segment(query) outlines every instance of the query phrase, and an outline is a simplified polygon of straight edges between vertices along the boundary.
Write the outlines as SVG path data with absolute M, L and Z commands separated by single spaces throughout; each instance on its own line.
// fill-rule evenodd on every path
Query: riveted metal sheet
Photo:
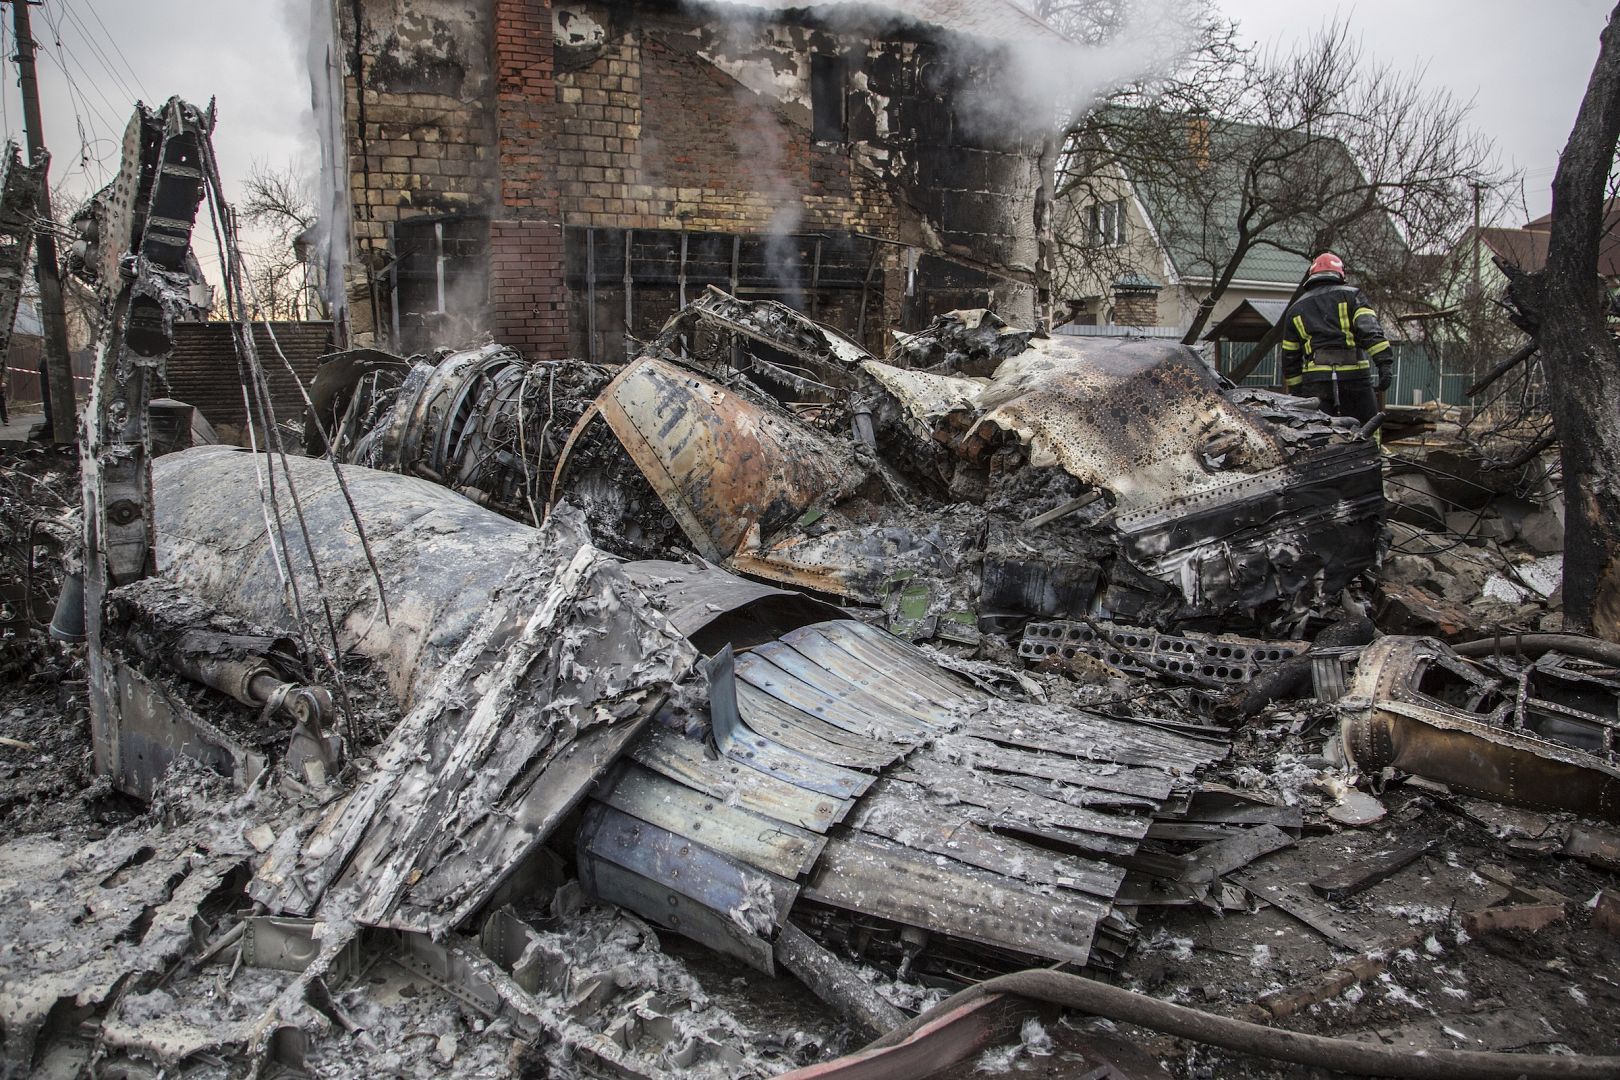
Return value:
M 904 782 L 884 781 L 874 787 L 848 822 L 851 828 L 924 851 L 953 858 L 971 865 L 1035 885 L 1052 885 L 1111 900 L 1125 877 L 1125 869 L 1096 860 L 1059 856 L 1007 836 L 996 834 L 975 819 L 985 816 L 975 808 L 945 804 L 927 797 L 922 789 Z M 1105 916 L 1109 907 L 1099 900 L 1090 902 L 1097 918 Z
M 1065 890 L 1046 895 L 1002 875 L 979 870 L 952 859 L 917 851 L 883 840 L 864 836 L 833 839 L 803 890 L 804 897 L 829 906 L 857 912 L 1028 955 L 1084 964 L 1099 920 L 1092 913 L 1096 905 L 1083 895 Z
M 716 743 L 728 759 L 794 785 L 842 799 L 854 797 L 865 791 L 874 779 L 873 775 L 848 769 L 821 761 L 744 728 L 740 725 L 730 734 L 722 735 L 716 726 Z
M 603 417 L 692 542 L 710 559 L 723 559 L 737 551 L 753 526 L 766 535 L 797 518 L 817 500 L 845 495 L 867 475 L 847 443 L 828 438 L 815 429 L 738 396 L 723 387 L 663 361 L 645 357 L 631 363 L 597 401 Z
M 783 640 L 795 644 L 801 635 L 813 633 L 831 642 L 852 655 L 857 661 L 875 670 L 886 670 L 909 681 L 920 694 L 940 707 L 967 706 L 984 699 L 984 694 L 965 685 L 940 669 L 925 653 L 903 640 L 867 624 L 852 620 L 839 620 L 819 624 L 786 635 Z
M 623 569 L 626 575 L 646 592 L 658 596 L 666 616 L 678 631 L 689 638 L 724 615 L 745 607 L 771 600 L 770 616 L 777 632 L 797 624 L 805 616 L 813 618 L 818 611 L 823 619 L 838 617 L 838 609 L 800 593 L 764 585 L 714 567 L 659 560 L 645 560 L 625 563 Z
M 1152 769 L 1130 770 L 1108 762 L 1092 762 L 1063 755 L 1027 751 L 979 739 L 953 735 L 940 738 L 941 749 L 965 765 L 1018 775 L 1058 781 L 1062 784 L 1124 792 L 1162 801 L 1169 798 L 1173 787 L 1170 774 Z
M 723 757 L 716 756 L 704 744 L 652 725 L 628 751 L 628 755 L 642 765 L 709 796 L 731 802 L 743 809 L 823 834 L 846 815 L 853 802 L 799 787 Z
M 1112 490 L 1123 513 L 1167 499 L 1219 489 L 1246 474 L 1283 464 L 1283 450 L 1274 431 L 1253 413 L 1227 400 L 1215 376 L 1190 348 L 1168 343 L 1038 339 L 1024 352 L 1003 362 L 976 400 L 983 410 L 978 426 L 1007 429 L 1029 446 L 1032 465 L 1057 465 L 1086 483 Z M 1232 444 L 1222 451 L 1228 468 L 1213 471 L 1204 461 L 1204 448 L 1218 439 Z
M 870 702 L 852 700 L 811 684 L 760 656 L 749 653 L 738 657 L 736 669 L 738 677 L 782 701 L 850 732 L 899 744 L 920 742 L 929 732 L 920 725 L 886 709 L 874 714 L 869 709 Z
M 728 645 L 707 667 L 710 684 L 710 715 L 716 745 L 729 759 L 800 787 L 841 798 L 850 798 L 866 790 L 874 778 L 870 775 L 825 762 L 781 744 L 748 729 L 741 720 L 731 651 Z
M 851 734 L 774 698 L 748 683 L 737 683 L 738 704 L 744 722 L 749 729 L 817 759 L 857 769 L 875 770 L 890 764 L 904 752 L 904 748 Z
M 1151 814 L 1164 808 L 1168 798 L 1152 797 L 1093 786 L 1083 786 L 1059 784 L 1047 779 L 1009 773 L 996 775 L 999 782 L 1030 792 L 1047 796 L 1072 806 L 1116 812 L 1131 812 L 1138 811 Z M 1131 770 L 1121 767 L 1121 772 L 1101 777 L 1119 787 L 1128 787 L 1144 774 L 1151 774 L 1152 770 Z M 1155 782 L 1160 778 L 1149 775 Z
M 584 853 L 603 858 L 688 896 L 723 914 L 753 904 L 752 911 L 773 929 L 785 919 L 798 893 L 798 884 L 740 863 L 700 843 L 625 814 L 599 802 L 592 802 L 586 810 L 579 835 Z
M 957 733 L 1009 746 L 1086 760 L 1150 767 L 1162 771 L 1190 772 L 1224 758 L 1228 748 L 1227 742 L 1190 736 L 1120 720 L 1079 709 L 1051 709 L 1019 705 L 1016 711 L 992 707 L 961 724 Z
M 595 799 L 643 821 L 704 844 L 743 863 L 785 878 L 796 878 L 811 869 L 827 840 L 809 831 L 732 806 L 721 800 L 686 786 L 632 762 L 623 762 L 604 781 Z
M 1130 854 L 1145 835 L 1152 821 L 1146 816 L 1106 813 L 1065 802 L 1003 782 L 994 782 L 966 767 L 919 755 L 910 759 L 892 775 L 986 812 L 984 817 L 974 819 L 994 829 L 1003 825 L 1035 826 L 1074 833 L 1073 846 L 1106 853 Z M 1148 804 L 1150 812 L 1157 804 Z
M 602 859 L 580 860 L 580 884 L 588 895 L 637 913 L 657 925 L 693 938 L 768 974 L 775 974 L 774 960 L 769 942 L 745 933 L 727 917 L 717 914 L 702 904 L 632 871 Z
M 931 723 L 941 723 L 937 718 L 976 706 L 986 695 L 939 668 L 934 661 L 901 639 L 891 639 L 896 648 L 879 647 L 868 640 L 865 634 L 882 632 L 849 620 L 840 620 L 800 628 L 781 638 L 803 654 L 824 661 L 829 668 L 879 674 L 884 686 L 902 688 L 911 704 L 926 711 Z M 842 655 L 842 667 L 836 654 L 822 652 L 824 648 L 836 649 Z
M 847 700 L 876 708 L 879 716 L 897 715 L 930 732 L 948 727 L 955 719 L 952 713 L 914 695 L 906 684 L 890 675 L 887 669 L 864 665 L 837 647 L 812 636 L 805 636 L 796 644 L 773 643 L 753 651 L 809 684 Z

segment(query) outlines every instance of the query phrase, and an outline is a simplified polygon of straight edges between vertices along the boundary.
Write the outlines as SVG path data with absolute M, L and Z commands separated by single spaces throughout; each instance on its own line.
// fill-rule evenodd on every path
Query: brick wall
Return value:
M 559 359 L 568 353 L 568 295 L 562 280 L 563 244 L 561 229 L 551 221 L 513 219 L 491 222 L 489 279 L 493 329 L 496 340 L 515 348 L 529 358 Z
M 1158 326 L 1158 293 L 1153 290 L 1119 290 L 1114 295 L 1114 306 L 1113 321 L 1115 325 L 1144 327 Z
M 807 121 L 752 92 L 695 53 L 682 24 L 648 15 L 636 26 L 608 44 L 590 66 L 556 75 L 559 117 L 557 178 L 565 224 L 625 228 L 764 232 L 776 221 L 791 221 L 792 231 L 857 230 L 892 236 L 898 219 L 893 194 L 875 177 L 852 169 L 848 145 L 813 143 Z
M 678 230 L 762 235 L 778 228 L 790 233 L 857 232 L 894 238 L 899 236 L 901 211 L 885 179 L 851 163 L 852 143 L 818 143 L 811 138 L 809 109 L 758 95 L 699 54 L 689 17 L 642 10 L 620 24 L 592 55 L 556 73 L 558 213 L 565 225 L 607 229 Z M 874 276 L 869 327 L 875 348 L 883 348 L 884 313 L 899 309 L 899 250 L 884 246 Z M 672 292 L 637 288 L 635 323 L 658 325 L 676 308 Z M 604 298 L 599 292 L 598 338 L 622 333 L 622 292 Z M 841 305 L 829 292 L 825 314 L 835 319 L 848 307 L 847 330 L 855 330 L 857 301 Z M 586 340 L 582 326 L 575 326 L 571 346 L 578 352 Z M 583 319 L 584 300 L 573 296 L 574 322 Z M 603 24 L 611 24 L 607 12 L 592 4 Z
M 344 123 L 349 156 L 352 250 L 344 285 L 350 299 L 351 327 L 356 345 L 383 341 L 389 316 L 385 286 L 378 285 L 385 266 L 389 224 L 418 217 L 463 214 L 485 215 L 496 200 L 496 115 L 487 105 L 491 86 L 487 17 L 474 4 L 416 4 L 411 18 L 402 18 L 394 0 L 348 0 L 337 5 L 344 52 Z M 374 291 L 381 297 L 375 326 L 371 309 Z
M 367 313 L 390 223 L 425 214 L 465 212 L 490 222 L 486 325 L 495 336 L 532 356 L 556 356 L 568 348 L 567 312 L 580 306 L 568 293 L 563 227 L 761 234 L 772 231 L 870 234 L 949 256 L 993 284 L 963 292 L 976 298 L 1033 279 L 1037 260 L 1029 147 L 973 145 L 953 123 L 948 89 L 924 76 L 934 46 L 864 32 L 761 23 L 748 40 L 676 6 L 575 0 L 348 0 L 338 5 L 345 50 L 355 250 L 349 281 L 356 341 L 366 342 Z M 930 269 L 941 261 L 924 259 L 908 304 L 905 248 L 884 245 L 874 269 L 871 324 L 877 335 L 942 289 L 962 290 Z M 823 143 L 812 139 L 809 73 L 812 55 L 837 54 L 849 63 L 850 140 Z M 378 316 L 388 320 L 386 289 Z M 637 325 L 651 314 L 637 306 Z
M 500 205 L 491 222 L 489 276 L 492 331 L 497 339 L 532 358 L 559 358 L 568 351 L 567 296 L 563 281 L 564 244 L 560 222 L 557 88 L 554 73 L 551 0 L 496 0 L 494 7 Z

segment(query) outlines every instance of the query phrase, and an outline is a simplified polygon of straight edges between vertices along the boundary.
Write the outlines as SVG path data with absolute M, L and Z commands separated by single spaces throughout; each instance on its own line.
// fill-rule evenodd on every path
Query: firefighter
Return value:
M 1296 396 L 1315 397 L 1324 413 L 1353 418 L 1365 424 L 1380 411 L 1375 391 L 1382 393 L 1391 385 L 1392 354 L 1381 323 L 1360 290 L 1346 283 L 1342 259 L 1331 253 L 1323 253 L 1313 261 L 1300 294 L 1285 312 L 1285 335 L 1281 344 L 1286 388 Z M 1374 363 L 1378 369 L 1376 385 L 1371 374 Z

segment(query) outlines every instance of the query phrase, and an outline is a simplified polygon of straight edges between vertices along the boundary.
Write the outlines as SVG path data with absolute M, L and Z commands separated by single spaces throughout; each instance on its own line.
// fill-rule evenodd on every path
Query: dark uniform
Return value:
M 1372 376 L 1373 363 L 1379 367 L 1378 390 L 1388 389 L 1392 359 L 1389 342 L 1377 317 L 1360 290 L 1349 285 L 1336 273 L 1318 273 L 1307 279 L 1303 293 L 1285 312 L 1286 330 L 1281 346 L 1286 387 L 1295 395 L 1316 397 L 1323 411 L 1331 415 L 1353 417 L 1364 423 L 1379 412 Z

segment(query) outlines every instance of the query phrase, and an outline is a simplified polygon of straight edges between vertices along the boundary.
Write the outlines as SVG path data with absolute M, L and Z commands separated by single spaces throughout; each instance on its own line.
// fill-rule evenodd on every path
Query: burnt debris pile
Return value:
M 0 1026 L 7 1074 L 226 1075 L 270 1067 L 313 1074 L 926 1075 L 999 1042 L 986 1069 L 1053 1052 L 1091 1075 L 1166 1075 L 1139 1047 L 1092 1022 L 1057 1028 L 1039 1001 L 1167 1034 L 1152 1053 L 1178 1072 L 1254 1060 L 1234 1054 L 1404 1076 L 1401 1055 L 1442 1063 L 1457 1075 L 1603 1075 L 1601 1024 L 1527 1023 L 1507 988 L 1620 1010 L 1595 972 L 1613 953 L 1620 862 L 1620 648 L 1554 631 L 1540 585 L 1549 553 L 1523 553 L 1543 523 L 1505 491 L 1479 497 L 1474 519 L 1522 523 L 1492 542 L 1452 543 L 1419 518 L 1461 469 L 1434 427 L 1390 426 L 1385 446 L 1293 397 L 1231 386 L 1196 351 L 1161 341 L 1042 337 L 985 311 L 953 311 L 903 335 L 883 359 L 784 305 L 708 289 L 622 365 L 530 360 L 497 343 L 404 358 L 366 349 L 327 357 L 308 387 L 304 455 L 203 445 L 154 456 L 152 574 L 111 583 L 87 646 L 57 646 L 59 697 L 93 693 L 78 829 L 33 827 L 0 846 Z M 7 572 L 16 664 L 40 670 L 43 570 L 38 580 Z M 76 567 L 73 531 L 54 508 L 30 533 L 7 528 L 22 567 Z M 25 780 L 43 696 L 8 712 L 1 767 Z M 0 474 L 7 503 L 60 485 L 39 461 Z M 74 681 L 73 649 L 93 650 L 90 684 Z M 1562 1047 L 1562 1057 L 1488 1052 Z

